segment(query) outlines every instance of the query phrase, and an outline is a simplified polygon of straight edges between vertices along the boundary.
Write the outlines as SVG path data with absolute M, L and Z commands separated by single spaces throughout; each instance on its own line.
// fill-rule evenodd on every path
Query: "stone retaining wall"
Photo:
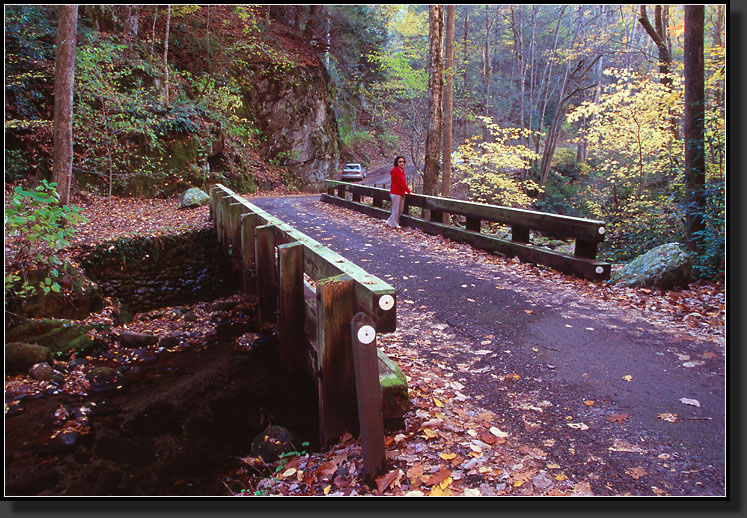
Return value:
M 242 285 L 241 277 L 231 269 L 230 258 L 226 256 L 216 238 L 213 230 L 198 230 L 175 235 L 148 237 L 122 238 L 97 245 L 83 259 L 82 264 L 88 276 L 100 286 L 102 296 L 115 298 L 135 312 L 147 311 L 154 308 L 216 298 L 236 293 Z

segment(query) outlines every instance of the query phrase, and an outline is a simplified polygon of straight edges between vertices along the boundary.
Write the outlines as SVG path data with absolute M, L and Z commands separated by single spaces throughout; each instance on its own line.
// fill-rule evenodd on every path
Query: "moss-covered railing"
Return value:
M 518 257 L 522 261 L 546 265 L 559 271 L 592 280 L 609 280 L 611 266 L 609 262 L 598 261 L 596 257 L 598 244 L 605 239 L 605 223 L 600 221 L 438 197 L 413 194 L 405 197 L 405 209 L 399 223 L 431 233 L 442 235 L 453 240 L 468 243 L 476 248 Z M 369 216 L 385 219 L 389 217 L 390 211 L 384 208 L 384 204 L 390 201 L 389 191 L 385 189 L 346 182 L 326 180 L 327 193 L 321 193 L 321 201 L 363 212 Z M 530 244 L 530 230 L 560 238 L 575 240 L 575 250 L 573 255 L 562 253 Z M 499 223 L 511 227 L 511 241 L 481 232 L 482 221 Z M 444 223 L 444 213 L 466 217 L 465 228 Z M 410 207 L 419 207 L 430 213 L 429 219 L 418 218 L 409 213 Z M 371 198 L 370 204 L 362 202 L 363 198 Z

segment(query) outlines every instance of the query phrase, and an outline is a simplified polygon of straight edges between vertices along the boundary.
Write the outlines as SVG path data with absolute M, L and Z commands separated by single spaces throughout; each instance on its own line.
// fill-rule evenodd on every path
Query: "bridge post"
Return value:
M 586 258 L 595 259 L 597 253 L 598 243 L 594 241 L 577 238 L 576 240 L 575 247 L 574 255 L 578 257 L 582 257 Z
M 256 226 L 256 251 L 255 255 L 258 303 L 258 320 L 260 327 L 270 327 L 277 322 L 277 308 L 278 292 L 275 249 L 275 227 L 271 225 Z
M 351 330 L 355 371 L 355 386 L 364 465 L 364 474 L 372 480 L 385 468 L 385 443 L 384 436 L 382 390 L 379 375 L 379 362 L 377 353 L 376 336 L 373 320 L 364 313 L 357 313 L 351 323 Z
M 466 219 L 466 228 L 468 231 L 477 232 L 477 233 L 481 232 L 481 219 L 473 217 L 467 216 Z
M 279 284 L 279 335 L 281 363 L 286 373 L 301 373 L 305 366 L 306 339 L 304 330 L 305 326 L 304 277 L 304 247 L 302 243 L 295 242 L 278 246 Z
M 356 305 L 354 281 L 346 275 L 324 279 L 317 282 L 317 353 L 320 375 L 318 379 L 320 444 L 326 446 L 338 439 L 346 430 L 355 436 L 358 432 L 354 367 L 350 327 Z
M 249 211 L 247 207 L 240 203 L 232 203 L 230 206 L 230 222 L 231 244 L 231 258 L 232 266 L 234 271 L 242 271 L 242 256 L 241 223 L 241 215 Z
M 511 228 L 511 239 L 516 242 L 523 243 L 529 243 L 530 237 L 530 228 L 519 225 L 513 225 Z
M 247 295 L 256 293 L 256 232 L 258 217 L 257 213 L 247 213 L 241 215 L 240 221 L 242 257 L 242 265 L 244 292 Z

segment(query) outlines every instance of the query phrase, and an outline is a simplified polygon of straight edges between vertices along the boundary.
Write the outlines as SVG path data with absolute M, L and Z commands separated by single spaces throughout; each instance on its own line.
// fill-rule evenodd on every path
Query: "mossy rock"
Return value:
M 687 288 L 691 271 L 691 264 L 687 253 L 681 249 L 680 245 L 676 243 L 669 243 L 655 248 L 637 257 L 632 261 L 612 274 L 609 283 L 633 288 L 642 287 L 666 290 L 678 287 Z
M 180 208 L 184 209 L 197 208 L 208 204 L 210 200 L 210 196 L 200 189 L 195 187 L 193 187 L 183 193 L 180 200 Z
M 74 323 L 69 320 L 45 319 L 28 319 L 19 325 L 6 331 L 6 342 L 23 342 L 38 345 L 47 348 L 53 355 L 64 357 L 74 350 L 85 354 L 99 344 L 87 334 L 93 327 Z
M 383 419 L 397 419 L 403 417 L 410 407 L 410 402 L 406 377 L 399 367 L 393 362 L 379 349 L 377 349 L 379 364 L 379 379 L 382 389 Z
M 22 342 L 9 342 L 5 344 L 5 369 L 7 374 L 25 373 L 33 366 L 40 363 L 46 363 L 51 364 L 53 361 L 53 355 L 49 349 L 39 345 Z

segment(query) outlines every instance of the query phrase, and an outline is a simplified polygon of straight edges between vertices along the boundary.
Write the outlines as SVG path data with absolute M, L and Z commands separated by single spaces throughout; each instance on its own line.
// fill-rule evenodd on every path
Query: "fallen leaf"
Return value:
M 437 437 L 438 437 L 438 432 L 435 430 L 427 428 L 423 429 L 424 434 L 427 439 L 431 439 Z
M 509 434 L 501 430 L 494 426 L 493 426 L 488 430 L 494 435 L 500 438 L 504 438 L 508 437 Z
M 659 413 L 661 414 L 657 414 L 657 417 L 663 420 L 673 423 L 677 421 L 678 416 L 677 414 L 669 413 Z
M 614 415 L 609 415 L 605 418 L 610 422 L 612 422 L 616 423 L 621 424 L 629 420 L 629 415 L 627 414 L 612 414 Z
M 698 400 L 686 398 L 681 398 L 680 401 L 684 404 L 690 405 L 693 406 L 700 407 L 700 404 Z
M 561 474 L 556 475 L 555 478 L 558 481 L 564 481 L 568 479 L 567 475 L 561 473 Z
M 589 406 L 593 406 L 595 403 L 595 401 L 591 400 L 585 400 L 584 403 L 584 405 Z
M 625 375 L 627 376 L 623 376 L 622 380 L 623 379 L 628 382 L 632 381 L 633 380 L 633 376 L 631 375 Z
M 401 478 L 403 476 L 403 472 L 399 469 L 390 472 L 377 478 L 376 477 L 377 489 L 377 493 L 380 495 L 387 489 L 391 486 L 399 487 Z
M 434 397 L 433 400 L 435 405 L 440 408 L 441 407 L 443 407 L 443 402 L 439 400 L 440 399 Z
M 628 468 L 625 472 L 634 479 L 638 479 L 647 474 L 645 470 L 643 468 L 639 467 L 635 467 L 633 468 Z
M 583 423 L 567 423 L 568 426 L 575 429 L 585 430 L 589 429 L 588 425 L 587 425 Z
M 318 467 L 315 474 L 316 478 L 323 479 L 328 478 L 337 471 L 337 465 L 332 461 L 327 461 Z
M 455 458 L 457 454 L 453 453 L 442 453 L 438 456 L 442 459 L 445 460 L 451 460 Z
M 424 478 L 425 484 L 434 486 L 438 486 L 445 480 L 451 476 L 451 471 L 443 466 L 439 471 L 429 476 Z

